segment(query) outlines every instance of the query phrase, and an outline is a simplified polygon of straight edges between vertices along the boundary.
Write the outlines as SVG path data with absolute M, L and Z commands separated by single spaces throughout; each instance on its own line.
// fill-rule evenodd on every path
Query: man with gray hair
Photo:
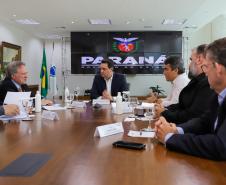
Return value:
M 0 100 L 1 104 L 3 104 L 5 97 L 8 91 L 15 92 L 29 91 L 29 89 L 27 85 L 26 86 L 27 75 L 27 71 L 24 63 L 20 61 L 14 61 L 10 63 L 9 63 L 6 69 L 6 78 L 3 80 L 1 85 L 0 86 Z
M 215 41 L 208 45 L 205 50 L 205 59 L 201 66 L 202 70 L 206 75 L 211 88 L 217 93 L 213 98 L 206 96 L 205 99 L 207 100 L 211 99 L 211 103 L 207 109 L 208 111 L 203 115 L 182 124 L 177 127 L 172 123 L 167 122 L 162 116 L 155 124 L 156 137 L 159 141 L 165 144 L 166 148 L 176 151 L 200 157 L 216 160 L 226 160 L 226 133 L 225 135 L 226 127 L 226 38 L 222 38 Z
M 28 73 L 25 66 L 25 63 L 24 63 L 20 61 L 12 61 L 14 62 L 9 63 L 6 70 L 6 77 L 2 82 L 0 86 L 0 103 L 3 104 L 5 97 L 8 91 L 15 92 L 25 92 L 30 91 L 26 83 L 28 77 L 27 75 Z M 49 100 L 42 100 L 42 104 L 44 105 L 51 104 L 53 103 Z M 34 94 L 30 95 L 33 96 L 34 96 Z
M 166 118 L 167 121 L 177 123 L 175 124 L 180 124 L 191 119 L 199 116 L 205 112 L 210 103 L 210 97 L 211 97 L 216 94 L 215 93 L 210 87 L 206 76 L 201 67 L 205 61 L 204 54 L 205 49 L 206 45 L 204 44 L 193 49 L 191 55 L 190 59 L 189 72 L 189 76 L 192 80 L 189 83 L 181 92 L 179 96 L 179 103 L 168 106 L 167 109 L 164 108 L 159 105 L 156 106 L 155 111 L 157 118 L 161 115 Z

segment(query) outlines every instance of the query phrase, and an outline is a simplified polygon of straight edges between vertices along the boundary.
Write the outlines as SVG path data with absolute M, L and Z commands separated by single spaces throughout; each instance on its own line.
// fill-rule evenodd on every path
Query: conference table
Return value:
M 98 109 L 94 109 L 89 103 L 85 108 L 79 108 L 56 111 L 59 116 L 59 120 L 54 121 L 41 118 L 41 113 L 36 113 L 33 121 L 12 121 L 9 123 L 0 123 L 0 170 L 16 159 L 24 153 L 48 153 L 52 155 L 49 161 L 45 164 L 31 177 L 0 177 L 0 185 L 182 185 L 222 185 L 226 183 L 226 162 L 218 162 L 187 155 L 168 150 L 154 138 L 140 138 L 130 137 L 127 135 L 129 130 L 137 130 L 147 127 L 147 122 L 139 120 L 128 122 L 123 121 L 129 114 L 116 115 L 112 113 L 110 106 L 103 106 Z M 98 126 L 118 122 L 122 122 L 125 132 L 101 138 L 94 136 L 95 128 Z M 136 150 L 112 147 L 112 143 L 119 140 L 138 142 L 146 144 L 145 150 Z

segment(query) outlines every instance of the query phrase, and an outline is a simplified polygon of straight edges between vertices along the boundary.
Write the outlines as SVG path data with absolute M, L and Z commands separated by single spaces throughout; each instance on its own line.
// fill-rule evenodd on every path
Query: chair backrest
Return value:
M 130 83 L 127 82 L 126 85 L 127 91 L 131 90 L 130 89 Z

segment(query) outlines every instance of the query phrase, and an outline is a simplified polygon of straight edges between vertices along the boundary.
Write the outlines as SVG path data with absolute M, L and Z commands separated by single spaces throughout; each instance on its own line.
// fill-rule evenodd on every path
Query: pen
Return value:
M 156 132 L 153 130 L 143 130 L 143 132 Z
M 143 128 L 145 129 L 141 129 L 141 131 L 146 132 L 155 132 L 155 130 L 151 129 Z

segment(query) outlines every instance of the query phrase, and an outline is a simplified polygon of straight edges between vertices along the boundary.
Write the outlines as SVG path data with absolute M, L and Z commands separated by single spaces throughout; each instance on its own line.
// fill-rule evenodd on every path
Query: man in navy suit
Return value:
M 92 87 L 91 94 L 91 99 L 95 99 L 100 97 L 103 99 L 108 99 L 111 101 L 113 100 L 113 96 L 117 96 L 117 93 L 120 92 L 126 91 L 128 90 L 126 80 L 125 75 L 116 73 L 113 72 L 114 64 L 112 60 L 106 59 L 108 60 L 102 60 L 101 64 L 100 65 L 100 74 L 95 75 Z
M 226 37 L 215 41 L 207 46 L 205 52 L 205 60 L 202 66 L 203 71 L 207 76 L 210 87 L 217 93 L 215 97 L 212 98 L 211 104 L 208 111 L 201 116 L 188 121 L 176 127 L 176 125 L 172 123 L 167 122 L 164 117 L 160 117 L 160 118 L 155 124 L 156 134 L 156 138 L 161 142 L 165 144 L 166 148 L 177 151 L 200 157 L 216 160 L 226 160 Z M 206 97 L 207 99 L 211 97 Z

